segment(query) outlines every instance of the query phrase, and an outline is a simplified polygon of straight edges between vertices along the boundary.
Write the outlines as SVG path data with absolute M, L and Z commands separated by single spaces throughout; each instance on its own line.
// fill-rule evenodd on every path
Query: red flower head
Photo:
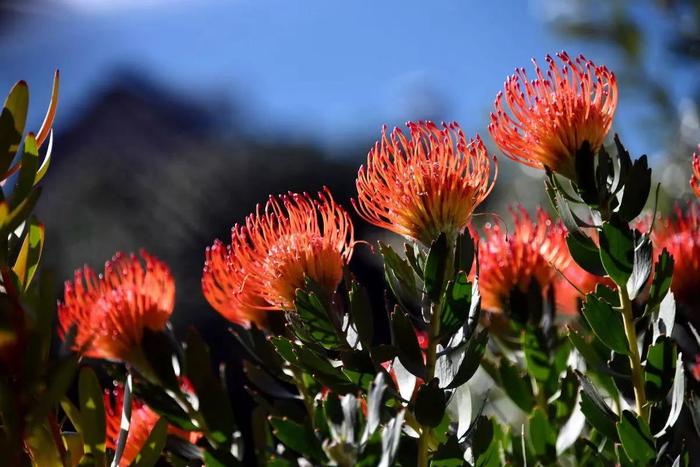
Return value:
M 316 201 L 306 194 L 289 194 L 285 196 L 270 197 L 263 210 L 259 208 L 246 218 L 245 225 L 236 225 L 232 230 L 231 244 L 225 248 L 219 241 L 207 250 L 202 286 L 205 297 L 214 308 L 230 321 L 246 325 L 252 322 L 265 323 L 265 311 L 293 310 L 296 289 L 304 287 L 306 277 L 330 293 L 334 292 L 342 278 L 343 268 L 350 260 L 354 245 L 354 233 L 352 223 L 346 211 L 335 203 L 328 189 L 323 190 Z
M 488 224 L 484 227 L 485 238 L 479 242 L 479 265 L 480 269 L 479 284 L 483 309 L 500 312 L 506 308 L 511 292 L 516 287 L 523 292 L 527 292 L 535 279 L 545 295 L 558 276 L 558 271 L 567 268 L 571 260 L 565 241 L 566 230 L 560 222 L 554 222 L 544 210 L 538 208 L 535 224 L 524 208 L 520 207 L 511 211 L 515 224 L 513 233 L 509 235 L 504 234 L 500 226 Z
M 498 93 L 495 103 L 495 113 L 491 114 L 490 132 L 495 142 L 506 155 L 516 161 L 537 168 L 546 167 L 571 179 L 575 179 L 574 156 L 586 140 L 596 152 L 602 145 L 605 137 L 610 128 L 617 103 L 617 85 L 615 75 L 604 66 L 598 66 L 581 55 L 573 61 L 565 52 L 556 54 L 564 66 L 560 69 L 552 56 L 547 56 L 548 69 L 545 75 L 534 60 L 536 79 L 530 81 L 522 67 L 506 80 L 504 91 Z M 504 110 L 504 99 L 509 111 Z
M 144 446 L 152 430 L 158 421 L 160 416 L 141 401 L 132 397 L 131 404 L 131 415 L 128 436 L 119 466 L 124 467 L 130 465 Z M 124 400 L 124 388 L 121 384 L 112 391 L 105 391 L 104 398 L 106 429 L 106 448 L 114 450 L 119 438 Z M 189 432 L 169 424 L 167 432 L 193 444 L 204 436 L 199 432 Z M 180 387 L 186 392 L 192 392 L 190 384 L 187 380 L 183 380 Z
M 497 174 L 497 166 L 494 157 L 494 176 L 490 181 L 491 167 L 490 158 L 480 137 L 467 141 L 463 132 L 456 122 L 439 128 L 433 122 L 408 122 L 409 134 L 408 138 L 398 127 L 388 136 L 384 127 L 381 140 L 369 151 L 366 165 L 360 168 L 356 182 L 358 194 L 357 202 L 353 201 L 354 208 L 369 223 L 418 240 L 428 245 L 442 232 L 454 237 L 468 225 L 474 209 L 486 198 L 493 188 Z
M 131 405 L 131 415 L 128 436 L 119 466 L 125 467 L 131 464 L 144 446 L 153 428 L 160 418 L 154 411 L 140 401 L 132 398 Z M 119 438 L 124 400 L 124 386 L 118 386 L 111 392 L 105 391 L 104 398 L 106 429 L 106 448 L 114 450 Z
M 698 146 L 698 152 L 693 154 L 692 162 L 692 166 L 693 174 L 690 181 L 690 185 L 696 195 L 696 196 L 700 197 L 700 146 Z
M 89 357 L 126 361 L 131 361 L 140 357 L 140 345 L 145 327 L 155 332 L 164 329 L 174 307 L 175 287 L 173 278 L 167 265 L 141 249 L 142 261 L 134 255 L 116 254 L 105 266 L 104 274 L 99 276 L 88 266 L 75 272 L 74 282 L 66 281 L 63 301 L 58 306 L 59 334 L 62 339 L 74 325 L 76 331 L 74 349 Z
M 685 213 L 676 205 L 675 215 L 667 219 L 659 219 L 655 224 L 652 240 L 655 247 L 655 251 L 660 252 L 665 248 L 674 257 L 674 272 L 671 284 L 671 289 L 674 294 L 676 301 L 684 305 L 698 320 L 697 316 L 700 311 L 700 295 L 698 291 L 700 287 L 700 205 L 696 203 L 689 203 L 688 208 Z

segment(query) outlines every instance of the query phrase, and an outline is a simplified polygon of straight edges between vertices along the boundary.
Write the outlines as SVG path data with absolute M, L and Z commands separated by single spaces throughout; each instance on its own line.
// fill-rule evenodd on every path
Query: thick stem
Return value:
M 648 407 L 646 407 L 646 399 L 644 375 L 641 362 L 637 341 L 637 336 L 634 324 L 634 318 L 632 312 L 632 305 L 626 289 L 624 285 L 618 285 L 620 301 L 620 309 L 622 313 L 624 326 L 630 352 L 629 357 L 632 375 L 636 405 L 636 410 L 639 416 L 648 421 Z
M 437 346 L 440 335 L 441 303 L 431 303 L 431 316 L 428 337 L 428 342 L 426 350 L 426 382 L 431 381 L 435 376 L 435 369 L 437 357 Z M 427 467 L 429 463 L 429 441 L 431 433 L 431 428 L 426 426 L 422 426 L 418 446 L 418 467 Z

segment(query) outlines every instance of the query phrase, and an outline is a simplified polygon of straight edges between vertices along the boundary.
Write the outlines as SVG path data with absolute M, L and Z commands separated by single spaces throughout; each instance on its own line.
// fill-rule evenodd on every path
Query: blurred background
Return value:
M 565 49 L 572 55 L 581 54 L 614 70 L 620 82 L 620 98 L 614 128 L 633 155 L 649 154 L 656 181 L 662 183 L 661 207 L 668 209 L 676 198 L 688 197 L 691 153 L 700 141 L 700 1 L 686 0 L 538 0 L 505 2 L 389 0 L 325 1 L 321 0 L 0 0 L 0 87 L 5 93 L 18 78 L 30 82 L 32 121 L 37 129 L 48 101 L 53 69 L 61 69 L 61 89 L 53 159 L 37 214 L 48 227 L 44 267 L 54 271 L 58 284 L 85 262 L 97 268 L 117 250 L 134 251 L 143 246 L 170 264 L 177 279 L 178 301 L 174 321 L 179 330 L 193 324 L 228 343 L 224 325 L 202 297 L 199 283 L 205 247 L 218 237 L 226 240 L 230 228 L 270 194 L 289 190 L 315 192 L 327 184 L 348 209 L 354 192 L 354 175 L 385 123 L 392 127 L 413 119 L 458 120 L 468 135 L 480 133 L 494 151 L 486 127 L 494 98 L 515 66 L 531 67 L 529 60 Z M 501 178 L 483 211 L 500 212 L 517 200 L 531 209 L 543 201 L 542 172 L 528 170 L 500 155 Z M 367 284 L 380 273 L 362 246 L 353 266 Z M 360 238 L 375 238 L 379 233 L 357 220 Z M 216 350 L 223 359 L 230 348 L 223 344 Z

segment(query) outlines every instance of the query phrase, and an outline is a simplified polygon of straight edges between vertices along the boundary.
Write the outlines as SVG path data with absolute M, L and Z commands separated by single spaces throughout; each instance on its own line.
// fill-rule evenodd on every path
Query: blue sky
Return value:
M 329 146 L 378 135 L 383 122 L 392 125 L 431 114 L 460 122 L 467 133 L 484 132 L 490 107 L 506 76 L 517 66 L 529 67 L 529 59 L 565 49 L 572 54 L 582 53 L 615 69 L 616 59 L 598 45 L 581 43 L 553 33 L 540 18 L 544 1 L 482 1 L 356 0 L 343 2 L 331 0 L 46 0 L 35 5 L 0 38 L 0 88 L 7 89 L 18 77 L 29 80 L 36 119 L 40 118 L 47 100 L 52 70 L 57 67 L 62 70 L 62 97 L 59 121 L 70 122 L 116 69 L 126 66 L 137 69 L 176 92 L 209 99 L 221 96 L 241 105 L 246 124 L 263 132 L 310 140 Z M 617 125 L 623 132 L 634 127 L 632 98 L 622 90 Z

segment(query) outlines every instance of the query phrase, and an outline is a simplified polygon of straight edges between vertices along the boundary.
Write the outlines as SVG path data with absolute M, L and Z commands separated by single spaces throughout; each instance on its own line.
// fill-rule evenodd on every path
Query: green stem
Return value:
M 437 346 L 440 335 L 440 327 L 441 311 L 442 307 L 440 303 L 431 303 L 431 315 L 428 337 L 428 344 L 426 350 L 426 383 L 431 381 L 435 376 L 435 369 L 437 357 Z M 426 426 L 422 426 L 418 446 L 418 467 L 427 467 L 429 462 L 429 442 L 431 434 L 431 428 Z
M 632 305 L 627 291 L 625 285 L 618 285 L 620 301 L 620 309 L 622 313 L 624 326 L 630 352 L 629 357 L 632 375 L 636 405 L 636 410 L 639 416 L 648 421 L 648 410 L 646 397 L 644 376 L 637 341 L 637 336 L 634 324 L 634 318 L 632 312 Z
M 291 367 L 292 376 L 296 386 L 301 396 L 307 412 L 309 416 L 309 421 L 313 426 L 314 414 L 314 404 L 313 399 L 309 393 L 303 379 L 303 375 L 297 368 Z

